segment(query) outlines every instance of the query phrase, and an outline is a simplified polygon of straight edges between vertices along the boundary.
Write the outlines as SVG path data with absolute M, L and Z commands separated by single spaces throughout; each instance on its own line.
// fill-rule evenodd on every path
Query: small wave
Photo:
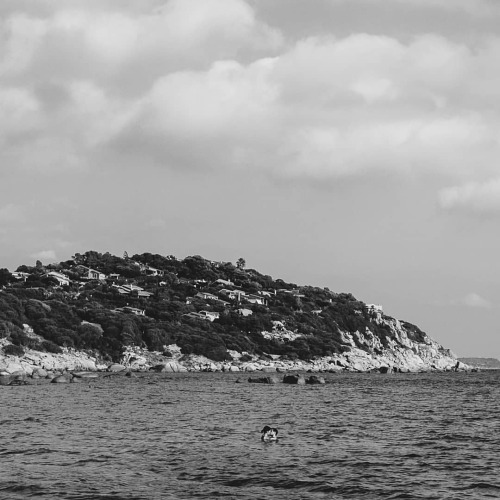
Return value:
M 486 482 L 475 482 L 477 483 L 472 483 L 466 486 L 460 487 L 458 487 L 450 488 L 456 491 L 465 491 L 478 489 L 482 490 L 487 489 L 498 491 L 500 491 L 500 485 L 490 483 Z
M 42 486 L 35 484 L 20 484 L 16 482 L 9 482 L 5 483 L 0 483 L 0 492 L 18 493 L 22 494 L 24 498 L 29 495 L 35 495 L 39 496 L 46 491 Z
M 31 448 L 23 450 L 16 450 L 0 451 L 0 456 L 13 455 L 38 455 L 50 453 L 59 453 L 61 450 L 53 450 L 49 448 L 43 447 L 38 448 Z

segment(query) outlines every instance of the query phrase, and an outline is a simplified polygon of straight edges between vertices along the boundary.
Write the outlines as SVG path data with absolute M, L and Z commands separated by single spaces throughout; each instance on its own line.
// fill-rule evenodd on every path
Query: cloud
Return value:
M 495 178 L 483 183 L 477 183 L 473 182 L 458 186 L 451 187 L 441 190 L 439 194 L 439 202 L 442 208 L 449 211 L 461 211 L 475 214 L 500 213 L 500 178 Z
M 52 175 L 66 171 L 91 171 L 97 165 L 122 165 L 139 156 L 142 164 L 156 164 L 178 169 L 250 169 L 285 178 L 334 180 L 338 178 L 380 174 L 442 176 L 457 185 L 491 175 L 500 152 L 500 104 L 496 98 L 500 80 L 500 72 L 492 62 L 500 58 L 500 40 L 489 35 L 472 47 L 429 33 L 404 42 L 392 37 L 359 33 L 341 38 L 314 36 L 286 43 L 279 30 L 258 18 L 250 3 L 242 0 L 171 0 L 167 2 L 145 2 L 143 9 L 119 2 L 105 1 L 100 8 L 82 3 L 47 2 L 31 12 L 27 2 L 16 12 L 5 13 L 3 22 L 6 44 L 0 63 L 0 127 L 1 161 L 9 168 Z
M 460 302 L 462 304 L 468 307 L 475 308 L 491 308 L 491 302 L 477 294 L 473 292 L 465 296 Z
M 118 139 L 118 147 L 134 143 L 169 165 L 177 165 L 181 168 L 216 165 L 220 168 L 239 168 L 250 165 L 273 175 L 324 179 L 391 171 L 396 174 L 442 174 L 455 178 L 490 169 L 492 160 L 500 151 L 498 140 L 500 121 L 495 111 L 486 116 L 475 108 L 467 82 L 484 95 L 489 86 L 473 74 L 484 56 L 475 56 L 466 47 L 432 35 L 421 36 L 406 45 L 393 38 L 367 35 L 355 35 L 342 39 L 313 37 L 299 42 L 278 56 L 243 64 L 234 60 L 216 61 L 206 70 L 173 72 L 158 79 L 138 103 L 138 112 L 131 120 L 122 140 Z

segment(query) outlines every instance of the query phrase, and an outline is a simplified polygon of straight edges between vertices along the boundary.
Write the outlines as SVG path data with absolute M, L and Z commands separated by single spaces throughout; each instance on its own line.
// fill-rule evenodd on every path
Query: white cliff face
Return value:
M 440 345 L 421 331 L 421 341 L 415 341 L 409 338 L 404 322 L 377 314 L 374 322 L 380 326 L 384 326 L 390 336 L 387 340 L 387 347 L 383 345 L 380 339 L 367 327 L 365 332 L 357 332 L 353 335 L 343 334 L 349 340 L 348 344 L 355 347 L 351 348 L 351 352 L 344 355 L 358 365 L 366 366 L 370 364 L 369 359 L 373 361 L 373 368 L 383 365 L 403 371 L 424 371 L 434 369 L 441 370 L 452 369 L 458 362 L 451 352 Z M 366 351 L 357 347 L 362 346 Z
M 295 332 L 286 328 L 284 322 L 280 321 L 273 321 L 273 326 L 271 332 L 263 331 L 262 333 L 263 337 L 269 340 L 274 340 L 290 342 L 302 336 L 302 335 Z

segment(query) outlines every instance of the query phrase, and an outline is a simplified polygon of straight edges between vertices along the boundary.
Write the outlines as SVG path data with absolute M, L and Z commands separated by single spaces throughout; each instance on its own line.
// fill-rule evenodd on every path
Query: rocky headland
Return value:
M 181 260 L 152 254 L 118 257 L 91 251 L 76 255 L 69 261 L 44 266 L 39 261 L 35 267 L 21 266 L 13 274 L 4 268 L 0 274 L 0 381 L 4 384 L 29 380 L 78 381 L 82 373 L 185 372 L 294 372 L 333 373 L 348 372 L 413 373 L 433 371 L 460 371 L 473 369 L 416 326 L 388 316 L 380 305 L 366 304 L 349 293 L 337 293 L 325 288 L 295 285 L 246 268 L 242 258 L 236 264 L 210 261 L 198 255 Z

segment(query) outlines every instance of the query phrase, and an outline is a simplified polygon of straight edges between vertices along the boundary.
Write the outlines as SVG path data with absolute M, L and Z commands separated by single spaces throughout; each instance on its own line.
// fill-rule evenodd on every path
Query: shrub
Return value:
M 51 353 L 60 354 L 63 352 L 60 346 L 49 340 L 44 340 L 41 344 L 42 349 L 47 352 Z
M 24 349 L 20 346 L 12 344 L 10 344 L 3 347 L 3 350 L 6 355 L 18 356 L 19 357 L 24 355 Z

